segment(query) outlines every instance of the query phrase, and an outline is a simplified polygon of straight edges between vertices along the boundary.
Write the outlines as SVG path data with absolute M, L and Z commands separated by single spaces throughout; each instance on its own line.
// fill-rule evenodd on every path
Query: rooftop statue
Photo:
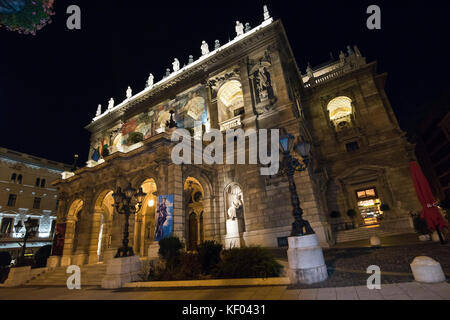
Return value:
M 114 100 L 112 97 L 109 101 L 108 105 L 108 109 L 112 109 L 114 106 Z
M 269 11 L 268 10 L 267 5 L 265 5 L 263 6 L 264 14 L 264 20 L 268 20 L 270 17 Z
M 220 44 L 219 40 L 215 40 L 215 50 L 219 49 L 220 48 Z
M 189 56 L 188 64 L 190 64 L 194 62 L 193 57 L 194 56 L 190 55 Z
M 154 77 L 152 73 L 151 72 L 147 81 L 147 87 L 151 87 L 149 88 L 153 87 L 154 81 Z
M 244 28 L 243 24 L 238 21 L 236 21 L 236 24 L 235 28 L 237 35 L 237 37 L 244 34 Z
M 126 92 L 126 96 L 128 100 L 129 99 L 132 97 L 132 90 L 130 86 L 128 86 L 128 88 Z
M 207 43 L 205 42 L 207 41 L 202 41 L 201 49 L 202 53 L 202 55 L 205 55 L 209 53 L 209 48 Z
M 175 57 L 173 64 L 172 62 L 173 67 L 173 71 L 176 72 L 180 69 L 180 63 L 178 59 L 176 58 Z
M 245 23 L 245 32 L 247 32 L 251 30 L 250 23 L 246 22 L 248 23 Z
M 102 112 L 101 111 L 101 104 L 99 104 L 97 109 L 96 116 L 96 117 L 100 116 Z
M 314 78 L 314 76 L 313 72 L 309 63 L 308 64 L 308 65 L 306 69 L 307 75 L 309 78 Z

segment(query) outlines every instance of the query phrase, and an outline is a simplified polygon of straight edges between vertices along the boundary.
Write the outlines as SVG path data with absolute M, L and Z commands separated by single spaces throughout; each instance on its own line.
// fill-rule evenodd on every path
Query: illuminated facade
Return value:
M 14 256 L 19 252 L 21 247 L 18 242 L 23 236 L 25 230 L 24 226 L 17 234 L 14 226 L 20 221 L 25 222 L 28 218 L 35 219 L 39 226 L 39 233 L 30 240 L 27 246 L 30 253 L 45 245 L 51 244 L 55 225 L 58 197 L 58 190 L 50 183 L 59 178 L 64 171 L 70 170 L 69 166 L 64 164 L 29 155 L 0 147 L 0 251 L 8 251 Z
M 111 100 L 106 112 L 99 109 L 96 116 L 86 128 L 92 133 L 88 165 L 54 184 L 61 189 L 58 221 L 66 230 L 60 265 L 97 263 L 111 259 L 121 242 L 123 217 L 114 212 L 112 194 L 118 185 L 124 187 L 129 181 L 134 188 L 142 187 L 147 195 L 142 210 L 132 219 L 130 239 L 136 253 L 143 257 L 154 253 L 160 199 L 164 198 L 172 213 L 167 215 L 164 225 L 173 227 L 168 233 L 180 237 L 190 250 L 203 240 L 215 240 L 227 245 L 259 245 L 271 247 L 284 246 L 290 233 L 293 219 L 287 179 L 281 175 L 262 176 L 259 165 L 218 165 L 174 164 L 171 159 L 171 151 L 175 144 L 171 139 L 169 124 L 172 110 L 178 128 L 187 128 L 195 138 L 211 129 L 271 129 L 286 128 L 291 134 L 313 142 L 313 162 L 308 171 L 296 173 L 295 180 L 305 218 L 310 222 L 323 247 L 334 244 L 342 225 L 351 220 L 344 214 L 350 209 L 356 210 L 355 225 L 371 224 L 395 232 L 411 232 L 408 211 L 419 207 L 408 171 L 408 146 L 383 89 L 385 75 L 377 75 L 375 62 L 367 64 L 356 47 L 325 67 L 314 70 L 309 68 L 303 76 L 297 66 L 281 21 L 274 21 L 267 16 L 263 23 L 210 52 L 204 54 L 197 60 L 190 59 L 186 66 L 167 75 L 159 82 L 148 81 L 146 89 L 116 105 Z M 357 192 L 373 188 L 374 197 L 357 198 Z M 384 212 L 381 221 L 378 203 L 389 204 L 391 210 Z M 330 211 L 341 212 L 340 218 L 330 218 Z M 227 223 L 234 216 L 238 224 Z

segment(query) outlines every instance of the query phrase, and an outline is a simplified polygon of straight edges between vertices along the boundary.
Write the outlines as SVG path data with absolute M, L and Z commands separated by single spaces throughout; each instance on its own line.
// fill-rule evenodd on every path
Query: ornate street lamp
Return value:
M 140 187 L 138 192 L 136 192 L 136 189 L 132 188 L 130 182 L 126 188 L 123 192 L 119 186 L 117 189 L 112 195 L 114 202 L 113 206 L 119 214 L 125 214 L 125 218 L 126 216 L 124 231 L 122 245 L 118 250 L 115 257 L 124 257 L 133 256 L 134 254 L 132 247 L 128 246 L 129 240 L 129 218 L 130 214 L 134 214 L 138 212 L 142 207 L 142 203 L 146 195 Z M 135 208 L 137 204 L 138 208 Z
M 24 225 L 26 231 L 23 239 L 24 244 L 23 242 L 21 253 L 19 258 L 18 265 L 21 265 L 24 261 L 25 254 L 26 250 L 26 246 L 28 239 L 35 236 L 38 230 L 38 224 L 33 219 L 32 221 L 30 217 L 24 222 L 26 223 L 23 224 L 21 220 L 14 226 L 14 228 L 17 235 L 22 229 Z
M 294 179 L 294 175 L 295 171 L 305 171 L 309 163 L 310 156 L 311 144 L 303 141 L 294 146 L 294 136 L 288 133 L 283 129 L 280 138 L 280 149 L 282 153 L 282 171 L 287 175 L 289 183 L 289 188 L 291 195 L 291 201 L 293 208 L 294 223 L 292 225 L 292 229 L 291 236 L 301 236 L 311 234 L 315 234 L 308 221 L 302 218 L 303 212 L 300 206 L 300 201 L 298 196 Z M 292 149 L 302 157 L 293 156 L 291 153 Z

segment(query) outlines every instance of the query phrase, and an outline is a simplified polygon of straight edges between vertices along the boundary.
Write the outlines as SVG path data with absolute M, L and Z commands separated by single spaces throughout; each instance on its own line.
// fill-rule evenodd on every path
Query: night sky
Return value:
M 173 59 L 177 57 L 183 66 L 191 53 L 196 60 L 200 55 L 201 40 L 207 40 L 211 49 L 216 38 L 223 44 L 235 36 L 235 21 L 248 22 L 254 27 L 263 21 L 262 5 L 267 3 L 272 17 L 282 20 L 299 66 L 303 73 L 309 61 L 312 66 L 328 61 L 331 51 L 337 59 L 340 50 L 345 50 L 346 46 L 356 44 L 369 62 L 377 59 L 379 73 L 388 72 L 387 94 L 403 128 L 407 129 L 415 122 L 428 101 L 450 86 L 450 57 L 448 48 L 450 25 L 450 1 L 290 1 L 185 1 L 181 2 L 124 0 L 104 1 L 56 0 L 53 22 L 33 36 L 19 34 L 0 28 L 0 103 L 1 109 L 0 146 L 70 164 L 75 153 L 80 155 L 80 166 L 86 161 L 89 148 L 89 134 L 84 128 L 91 121 L 100 102 L 105 110 L 109 98 L 114 97 L 117 105 L 124 99 L 127 86 L 131 85 L 134 94 L 142 90 L 150 72 L 155 75 L 155 82 L 161 80 L 166 68 L 171 68 Z M 366 9 L 371 4 L 378 4 L 382 11 L 382 29 L 374 31 L 366 29 Z M 80 5 L 82 13 L 82 27 L 80 31 L 66 29 L 66 8 L 72 4 Z

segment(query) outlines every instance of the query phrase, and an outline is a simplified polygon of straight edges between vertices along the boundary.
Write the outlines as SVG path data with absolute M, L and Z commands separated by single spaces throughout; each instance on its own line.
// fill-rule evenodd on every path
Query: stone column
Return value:
M 66 227 L 65 238 L 64 242 L 63 255 L 61 259 L 61 266 L 67 266 L 71 265 L 72 260 L 71 259 L 73 248 L 74 239 L 75 233 L 75 226 L 77 222 L 78 221 L 70 220 L 66 222 Z
M 98 262 L 99 260 L 98 253 L 99 231 L 100 233 L 101 223 L 102 211 L 100 210 L 96 210 L 98 211 L 95 211 L 92 217 L 92 223 L 89 242 L 88 251 L 88 264 L 94 264 Z

